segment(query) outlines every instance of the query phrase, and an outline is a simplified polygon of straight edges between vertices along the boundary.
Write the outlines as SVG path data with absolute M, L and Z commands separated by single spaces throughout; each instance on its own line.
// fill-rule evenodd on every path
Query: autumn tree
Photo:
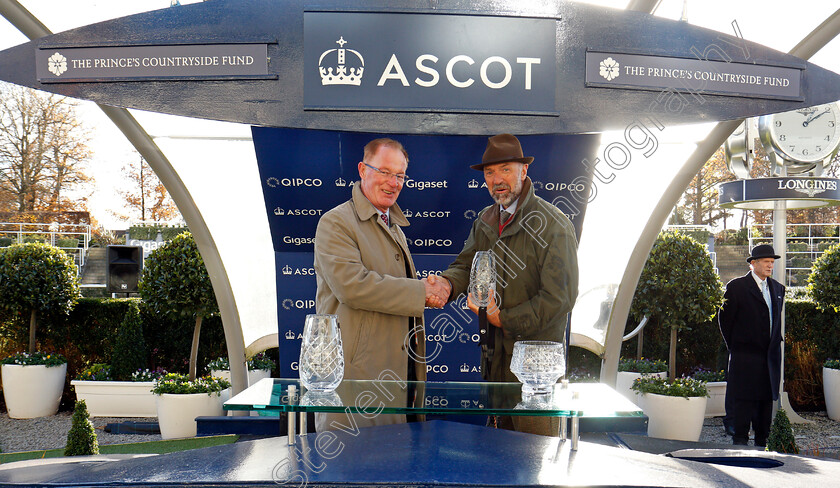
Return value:
M 696 225 L 715 225 L 727 216 L 727 211 L 718 205 L 718 192 L 717 188 L 720 183 L 734 179 L 733 175 L 728 170 L 722 146 L 706 163 L 692 180 L 675 211 L 673 223 L 678 223 Z
M 85 199 L 73 196 L 73 192 L 78 190 L 91 178 L 84 172 L 92 154 L 87 146 L 90 137 L 76 115 L 74 103 L 62 97 L 8 84 L 0 84 L 0 210 L 20 212 L 83 210 L 87 207 Z
M 152 221 L 163 222 L 173 220 L 181 215 L 164 186 L 152 170 L 143 157 L 139 156 L 136 160 L 127 164 L 123 168 L 123 174 L 130 183 L 130 190 L 120 192 L 125 199 L 127 208 L 133 213 L 133 217 L 138 218 L 142 221 Z

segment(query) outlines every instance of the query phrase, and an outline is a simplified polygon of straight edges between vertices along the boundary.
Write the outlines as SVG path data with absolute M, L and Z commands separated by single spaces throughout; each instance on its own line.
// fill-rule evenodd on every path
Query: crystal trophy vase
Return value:
M 332 392 L 342 381 L 344 374 L 344 359 L 338 317 L 334 315 L 316 314 L 310 314 L 306 316 L 303 334 L 299 362 L 299 375 L 301 384 L 309 391 L 318 392 Z
M 563 344 L 549 341 L 519 341 L 514 344 L 510 369 L 516 376 L 522 384 L 522 395 L 546 394 L 552 392 L 554 384 L 565 374 L 565 352 Z

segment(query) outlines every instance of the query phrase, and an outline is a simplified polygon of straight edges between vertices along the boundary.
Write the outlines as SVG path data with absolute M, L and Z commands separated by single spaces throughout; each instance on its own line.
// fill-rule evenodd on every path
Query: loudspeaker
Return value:
M 138 284 L 142 270 L 143 258 L 143 250 L 141 246 L 114 245 L 108 245 L 107 250 L 107 291 L 114 293 L 132 293 L 138 291 Z

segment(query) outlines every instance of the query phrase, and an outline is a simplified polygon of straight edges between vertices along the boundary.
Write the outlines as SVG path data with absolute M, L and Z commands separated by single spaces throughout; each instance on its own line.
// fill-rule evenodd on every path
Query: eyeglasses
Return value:
M 399 183 L 403 184 L 408 177 L 406 174 L 397 174 L 386 171 L 375 167 L 367 163 L 362 163 L 366 166 L 380 174 L 384 177 L 389 180 L 393 177 L 395 177 Z

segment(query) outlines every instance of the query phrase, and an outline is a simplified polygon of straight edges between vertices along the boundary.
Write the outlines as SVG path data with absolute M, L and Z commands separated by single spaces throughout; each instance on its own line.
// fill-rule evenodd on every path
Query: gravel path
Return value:
M 72 412 L 63 412 L 54 416 L 34 419 L 10 419 L 6 413 L 0 414 L 0 449 L 4 452 L 12 452 L 61 448 L 65 447 L 67 434 L 71 425 Z M 806 424 L 792 424 L 799 449 L 818 449 L 835 457 L 840 453 L 840 421 L 829 420 L 825 412 L 801 413 L 801 416 L 813 422 Z M 156 420 L 152 418 L 110 418 L 96 417 L 91 419 L 94 424 L 100 445 L 153 441 L 161 439 L 160 435 L 123 434 L 117 435 L 104 432 L 105 424 L 128 421 L 147 422 Z M 724 433 L 721 417 L 706 419 L 699 441 L 730 445 L 732 439 Z
M 12 452 L 65 448 L 67 436 L 71 426 L 72 412 L 61 412 L 54 416 L 31 419 L 10 419 L 5 412 L 0 415 L 0 447 L 3 453 Z M 152 441 L 161 440 L 161 436 L 157 434 L 148 435 L 132 434 L 111 434 L 104 431 L 105 424 L 128 421 L 145 422 L 154 422 L 157 418 L 121 418 L 91 417 L 92 421 L 96 430 L 98 440 L 101 445 Z

